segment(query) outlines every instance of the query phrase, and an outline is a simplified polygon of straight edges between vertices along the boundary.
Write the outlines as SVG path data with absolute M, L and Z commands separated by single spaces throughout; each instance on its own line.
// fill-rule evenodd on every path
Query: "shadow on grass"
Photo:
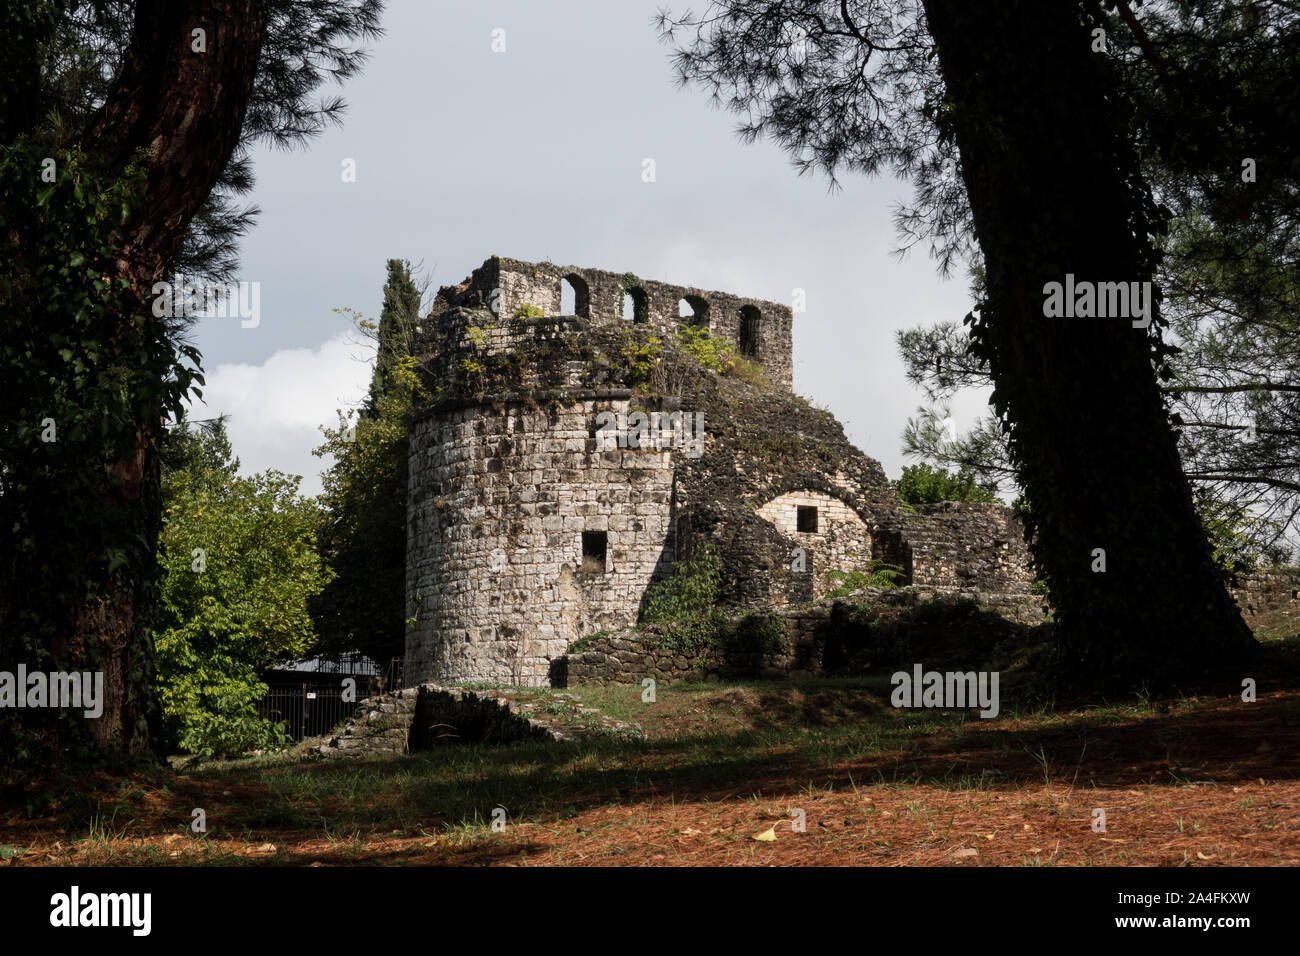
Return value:
M 920 785 L 957 789 L 1010 789 L 1047 782 L 1091 787 L 1294 779 L 1300 769 L 1300 695 L 1291 691 L 1254 703 L 1203 700 L 1177 713 L 1137 713 L 1133 707 L 1080 713 L 982 721 L 959 713 L 907 712 L 830 728 L 796 727 L 655 743 L 606 741 L 580 745 L 524 744 L 495 748 L 477 745 L 343 767 L 321 764 L 248 769 L 231 776 L 263 794 L 263 800 L 231 809 L 230 826 L 252 831 L 280 827 L 401 825 L 451 828 L 485 826 L 494 808 L 502 807 L 511 820 L 562 821 L 591 808 L 659 799 L 715 801 L 761 794 L 774 798 L 803 791 L 808 786 Z
M 100 780 L 64 802 L 57 819 L 33 822 L 33 833 L 56 827 L 106 845 L 123 836 L 152 839 L 188 833 L 192 807 L 206 808 L 210 839 L 276 843 L 282 850 L 263 857 L 214 851 L 209 859 L 170 859 L 151 850 L 114 858 L 126 864 L 296 865 L 349 863 L 349 834 L 359 834 L 356 862 L 390 864 L 420 861 L 411 837 L 426 835 L 446 862 L 489 863 L 532 853 L 529 843 L 490 840 L 492 811 L 502 807 L 512 823 L 558 824 L 592 809 L 656 802 L 714 802 L 758 796 L 777 800 L 820 788 L 919 786 L 956 790 L 1013 790 L 1044 785 L 1122 787 L 1293 780 L 1300 776 L 1300 689 L 1269 688 L 1253 704 L 1228 696 L 1161 703 L 1144 701 L 1072 711 L 1041 710 L 981 720 L 969 712 L 889 708 L 887 680 L 861 679 L 749 684 L 742 704 L 757 729 L 653 741 L 598 739 L 576 744 L 528 743 L 500 746 L 469 744 L 407 756 L 360 762 L 260 758 L 237 765 L 214 765 L 161 780 Z M 408 844 L 390 850 L 382 845 L 382 833 L 401 834 Z M 732 691 L 714 684 L 698 693 Z

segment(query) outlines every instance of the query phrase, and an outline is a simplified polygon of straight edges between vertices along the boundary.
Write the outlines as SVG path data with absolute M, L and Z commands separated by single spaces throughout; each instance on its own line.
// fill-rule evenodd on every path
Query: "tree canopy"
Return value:
M 250 477 L 240 476 L 221 420 L 208 429 L 193 429 L 184 420 L 170 432 L 164 444 L 162 556 L 163 574 L 155 634 L 165 733 L 168 745 L 204 755 L 227 755 L 273 745 L 283 739 L 272 723 L 258 716 L 254 706 L 267 690 L 261 675 L 272 665 L 305 656 L 317 639 L 307 606 L 332 577 L 315 550 L 318 510 L 314 501 L 298 494 L 298 478 L 272 470 Z
M 75 720 L 59 712 L 10 710 L 0 715 L 0 776 L 32 780 L 31 766 L 74 770 L 86 761 L 144 755 L 159 733 L 151 620 L 157 596 L 156 548 L 161 516 L 159 448 L 166 418 L 178 418 L 184 399 L 202 384 L 198 352 L 185 342 L 186 324 L 151 308 L 154 287 L 182 270 L 213 278 L 233 273 L 236 240 L 251 221 L 252 210 L 236 210 L 233 198 L 251 187 L 250 147 L 262 141 L 286 147 L 309 138 L 341 114 L 338 98 L 315 99 L 321 84 L 355 75 L 365 57 L 356 44 L 378 35 L 379 0 L 39 0 L 0 6 L 6 55 L 0 61 L 0 235 L 6 266 L 0 296 L 7 332 L 0 350 L 0 560 L 0 657 L 45 670 L 91 670 L 105 673 L 105 709 L 98 720 Z
M 407 491 L 410 411 L 420 388 L 412 348 L 422 297 L 408 261 L 388 259 L 382 311 L 378 322 L 353 314 L 358 329 L 373 341 L 376 350 L 375 367 L 368 394 L 356 418 L 340 413 L 338 427 L 324 430 L 326 440 L 314 453 L 334 458 L 324 476 L 323 512 L 319 533 L 320 548 L 335 576 L 311 607 L 322 638 L 322 649 L 333 654 L 357 650 L 381 662 L 404 655 L 406 624 Z

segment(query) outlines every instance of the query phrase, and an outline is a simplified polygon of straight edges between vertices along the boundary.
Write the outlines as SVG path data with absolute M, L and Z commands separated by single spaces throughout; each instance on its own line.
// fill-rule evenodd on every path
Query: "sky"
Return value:
M 794 390 L 837 416 L 851 441 L 896 478 L 904 464 L 900 435 L 923 396 L 905 380 L 895 341 L 896 329 L 963 317 L 970 308 L 968 281 L 959 271 L 945 281 L 922 249 L 899 260 L 892 208 L 911 197 L 908 183 L 844 175 L 834 193 L 825 178 L 797 175 L 783 149 L 767 140 L 745 146 L 734 133 L 736 117 L 711 106 L 704 91 L 679 87 L 651 19 L 664 0 L 488 2 L 389 0 L 382 38 L 372 44 L 366 70 L 340 90 L 350 106 L 342 125 L 291 151 L 255 150 L 257 226 L 242 242 L 240 280 L 260 284 L 257 325 L 235 318 L 200 318 L 194 338 L 204 357 L 206 388 L 191 417 L 227 416 L 232 445 L 245 474 L 271 468 L 303 476 L 302 492 L 319 493 L 321 428 L 364 397 L 373 358 L 341 309 L 378 317 L 387 259 L 406 258 L 436 287 L 458 283 L 491 255 L 591 267 L 788 303 L 795 288 L 806 290 L 806 311 L 794 315 Z M 969 395 L 955 405 L 954 418 L 963 429 L 985 410 L 986 395 Z M 644 160 L 654 161 L 654 182 L 643 180 Z

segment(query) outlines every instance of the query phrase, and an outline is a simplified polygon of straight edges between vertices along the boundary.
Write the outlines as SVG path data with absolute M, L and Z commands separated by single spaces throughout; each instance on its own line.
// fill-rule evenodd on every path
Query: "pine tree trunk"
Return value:
M 143 147 L 148 153 L 148 181 L 141 211 L 119 249 L 118 270 L 144 297 L 155 282 L 170 280 L 168 270 L 192 220 L 238 146 L 266 27 L 264 6 L 257 0 L 138 0 L 132 37 L 120 76 L 86 145 L 112 169 L 125 167 Z M 52 649 L 61 661 L 89 661 L 104 672 L 104 711 L 88 730 L 94 747 L 117 758 L 142 753 L 157 734 L 158 709 L 154 652 L 150 627 L 155 587 L 154 557 L 161 516 L 158 447 L 162 426 L 160 414 L 142 412 L 135 453 L 117 460 L 98 504 L 116 517 L 110 523 L 147 551 L 145 566 L 132 567 L 131 585 L 102 585 L 71 610 L 65 632 L 55 637 Z M 121 541 L 88 542 L 92 555 Z
M 987 276 L 987 296 L 971 330 L 977 348 L 988 358 L 995 385 L 994 406 L 1009 426 L 1012 446 L 1031 511 L 1034 554 L 1056 609 L 1060 676 L 1096 688 L 1126 690 L 1144 683 L 1155 688 L 1214 676 L 1237 684 L 1242 676 L 1230 667 L 1250 655 L 1256 644 L 1211 560 L 1157 384 L 1153 350 L 1156 332 L 1133 327 L 1131 318 L 1053 318 L 1045 316 L 1045 284 L 1052 282 L 1150 282 L 1157 263 L 1150 235 L 1159 218 L 1141 176 L 1128 118 L 1105 53 L 1092 50 L 1097 39 L 1081 5 L 1040 0 L 1007 0 L 993 8 L 963 0 L 924 0 L 948 93 L 939 121 L 955 135 Z

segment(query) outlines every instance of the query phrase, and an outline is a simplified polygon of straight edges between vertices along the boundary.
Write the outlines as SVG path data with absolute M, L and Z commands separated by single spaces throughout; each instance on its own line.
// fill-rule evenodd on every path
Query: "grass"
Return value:
M 121 779 L 93 777 L 72 788 L 42 815 L 29 819 L 17 809 L 0 816 L 0 865 L 66 864 L 191 865 L 486 863 L 836 863 L 984 865 L 1300 863 L 1294 837 L 1299 789 L 1292 764 L 1300 735 L 1300 692 L 1274 688 L 1251 705 L 1232 698 L 1181 698 L 1156 709 L 1141 698 L 1074 710 L 1041 705 L 983 720 L 959 711 L 893 709 L 887 677 L 771 682 L 660 684 L 655 703 L 642 703 L 640 686 L 580 687 L 566 691 L 582 706 L 643 727 L 645 740 L 595 737 L 577 744 L 526 742 L 504 746 L 467 743 L 404 757 L 355 762 L 311 760 L 304 749 Z M 206 810 L 208 832 L 195 835 L 188 826 L 195 806 Z M 546 690 L 533 690 L 544 709 L 574 707 Z M 1093 808 L 1106 809 L 1108 831 L 1094 834 L 1089 825 Z M 792 830 L 793 809 L 804 811 L 805 833 Z M 491 827 L 496 807 L 506 811 L 505 830 Z M 776 842 L 751 838 L 775 826 Z

